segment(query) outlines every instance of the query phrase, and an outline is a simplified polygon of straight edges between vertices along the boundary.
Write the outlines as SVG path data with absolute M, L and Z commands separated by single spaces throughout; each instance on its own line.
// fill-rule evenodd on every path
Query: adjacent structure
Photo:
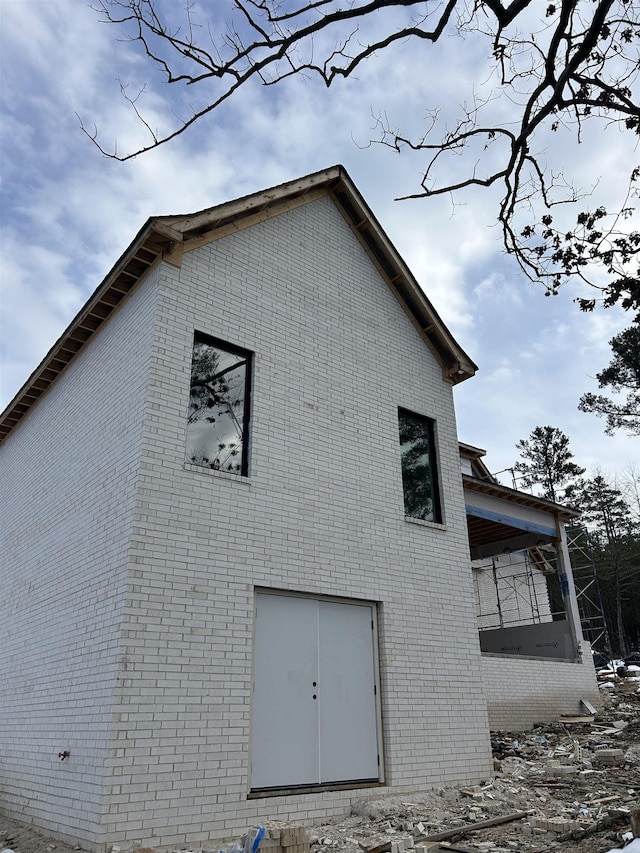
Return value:
M 485 691 L 486 668 L 478 639 L 465 495 L 475 487 L 462 478 L 451 388 L 477 369 L 449 333 L 341 166 L 192 215 L 151 218 L 2 416 L 1 485 L 4 512 L 0 625 L 2 654 L 0 808 L 100 853 L 119 841 L 171 846 L 229 837 L 271 817 L 309 821 L 344 812 L 353 798 L 477 780 L 492 772 Z
M 586 699 L 591 706 L 599 706 L 599 699 L 590 646 L 583 638 L 579 603 L 574 586 L 566 526 L 576 523 L 579 512 L 504 486 L 496 482 L 482 461 L 485 451 L 461 443 L 460 451 L 473 581 L 476 595 L 477 619 L 482 656 L 483 679 L 491 729 L 519 730 L 581 711 L 581 700 Z

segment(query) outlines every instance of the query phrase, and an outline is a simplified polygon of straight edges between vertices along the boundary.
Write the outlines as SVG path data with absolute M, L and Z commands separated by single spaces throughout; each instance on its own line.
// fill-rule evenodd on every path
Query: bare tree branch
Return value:
M 196 5 L 187 5 L 183 26 L 163 21 L 156 0 L 98 0 L 101 19 L 124 29 L 125 38 L 137 43 L 168 84 L 207 89 L 206 102 L 166 131 L 156 131 L 142 115 L 140 94 L 130 97 L 125 84 L 121 91 L 148 135 L 149 142 L 128 154 L 104 147 L 95 131 L 80 126 L 105 155 L 124 161 L 174 139 L 253 81 L 270 87 L 296 74 L 314 74 L 328 87 L 352 75 L 364 60 L 374 61 L 400 43 L 417 40 L 434 46 L 444 36 L 473 34 L 487 40 L 487 55 L 492 58 L 494 89 L 467 109 L 452 130 L 441 131 L 432 111 L 429 132 L 416 140 L 380 121 L 381 136 L 378 141 L 398 151 L 405 149 L 428 154 L 420 189 L 402 198 L 431 197 L 475 187 L 502 186 L 497 218 L 502 228 L 504 247 L 530 279 L 545 282 L 547 294 L 555 293 L 568 278 L 578 278 L 601 290 L 604 305 L 617 303 L 639 311 L 638 240 L 616 210 L 598 217 L 600 237 L 583 227 L 591 214 L 580 210 L 575 229 L 552 226 L 549 210 L 584 197 L 562 174 L 553 174 L 544 157 L 549 131 L 571 132 L 579 143 L 589 129 L 614 124 L 625 132 L 640 134 L 639 80 L 640 0 L 548 0 L 547 5 L 524 0 L 277 0 L 219 0 L 206 27 L 198 21 Z M 505 96 L 512 106 L 508 123 L 496 122 L 492 105 Z M 634 195 L 639 173 L 630 166 L 630 193 Z M 457 175 L 452 180 L 446 166 L 455 154 Z M 596 300 L 582 299 L 582 307 L 588 310 Z M 614 280 L 603 283 L 603 272 Z

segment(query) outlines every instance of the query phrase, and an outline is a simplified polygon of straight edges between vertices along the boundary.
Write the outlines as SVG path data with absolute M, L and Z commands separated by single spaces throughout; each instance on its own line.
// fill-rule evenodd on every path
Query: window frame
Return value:
M 196 344 L 203 344 L 214 347 L 224 352 L 237 356 L 243 357 L 246 361 L 244 384 L 243 416 L 242 431 L 242 446 L 239 472 L 217 469 L 211 466 L 198 464 L 187 457 L 187 463 L 203 470 L 218 472 L 225 475 L 247 478 L 249 473 L 250 430 L 252 381 L 253 373 L 254 353 L 244 348 L 198 330 L 194 328 L 191 347 L 191 355 L 189 381 L 189 399 L 191 399 L 191 384 L 193 372 L 194 349 Z
M 436 420 L 401 406 L 398 406 L 398 434 L 400 439 L 400 425 L 401 417 L 408 417 L 427 426 L 429 450 L 428 454 L 433 502 L 433 518 L 426 518 L 416 515 L 409 515 L 407 508 L 405 476 L 405 467 L 403 463 L 401 451 L 401 469 L 405 518 L 409 520 L 441 526 L 444 524 L 443 502 L 441 493 L 439 463 L 437 447 Z

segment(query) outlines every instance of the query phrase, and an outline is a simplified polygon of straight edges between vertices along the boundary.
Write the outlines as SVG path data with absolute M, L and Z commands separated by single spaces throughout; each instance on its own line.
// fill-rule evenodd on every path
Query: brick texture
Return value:
M 133 295 L 4 443 L 0 455 L 1 556 L 0 611 L 0 723 L 0 807 L 12 816 L 34 823 L 67 839 L 97 840 L 101 823 L 112 710 L 117 682 L 123 664 L 118 644 L 130 558 L 129 549 L 133 521 L 157 292 L 154 278 Z M 66 750 L 71 754 L 62 761 L 57 755 Z
M 525 730 L 540 722 L 547 722 L 559 719 L 561 715 L 580 715 L 585 713 L 580 706 L 580 700 L 586 698 L 599 709 L 601 703 L 589 643 L 582 641 L 581 646 L 581 658 L 575 662 L 571 662 L 489 655 L 482 655 L 482 667 L 491 729 L 497 730 Z
M 351 798 L 477 780 L 489 774 L 491 763 L 468 547 L 452 395 L 436 361 L 332 203 L 324 198 L 187 253 L 180 269 L 161 264 L 44 397 L 4 449 L 11 476 L 2 476 L 11 510 L 7 551 L 11 585 L 2 608 L 10 626 L 9 689 L 2 698 L 13 720 L 4 809 L 103 851 L 110 844 L 178 845 L 234 836 L 269 819 L 303 823 L 346 812 Z M 251 724 L 252 638 L 255 586 L 360 599 L 378 603 L 385 781 L 383 787 L 248 799 Z M 185 464 L 185 420 L 194 329 L 255 352 L 249 478 L 226 476 Z M 444 525 L 417 525 L 404 519 L 398 440 L 398 405 L 436 420 Z M 72 753 L 63 763 L 56 757 L 61 748 Z

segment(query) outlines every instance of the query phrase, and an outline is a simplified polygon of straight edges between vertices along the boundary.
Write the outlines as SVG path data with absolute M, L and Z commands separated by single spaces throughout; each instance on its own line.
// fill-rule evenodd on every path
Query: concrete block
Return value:
M 548 766 L 546 769 L 546 775 L 553 777 L 563 777 L 575 775 L 578 773 L 578 767 L 574 765 L 559 765 L 555 766 Z
M 599 764 L 610 766 L 620 765 L 624 763 L 625 759 L 625 755 L 623 749 L 600 749 L 595 752 L 594 757 L 594 761 Z
M 579 829 L 580 825 L 578 821 L 557 817 L 553 818 L 535 816 L 530 819 L 531 827 L 535 830 L 551 831 L 559 834 Z
M 308 843 L 307 832 L 305 828 L 301 826 L 292 826 L 290 827 L 283 827 L 281 830 L 280 843 L 282 847 L 287 848 L 299 844 Z
M 281 848 L 284 853 L 308 853 L 309 849 L 309 843 L 308 842 L 304 843 L 296 844 L 289 846 Z

